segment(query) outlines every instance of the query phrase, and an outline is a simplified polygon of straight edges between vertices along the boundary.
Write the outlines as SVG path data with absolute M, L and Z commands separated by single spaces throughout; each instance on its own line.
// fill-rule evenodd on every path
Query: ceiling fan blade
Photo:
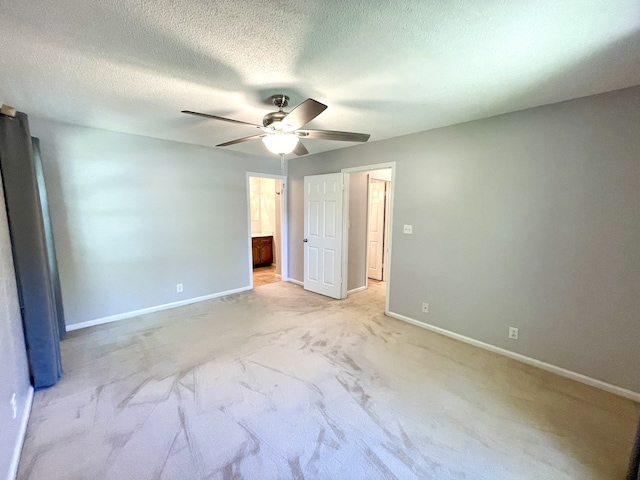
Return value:
M 208 114 L 185 110 L 180 112 L 182 113 L 212 119 L 224 121 L 238 124 L 242 124 L 252 126 L 258 128 L 263 128 L 263 126 L 255 124 L 237 120 L 217 116 Z
M 305 155 L 309 153 L 305 146 L 299 141 L 298 142 L 293 152 L 295 155 L 300 156 Z
M 247 141 L 261 138 L 267 135 L 265 134 L 261 134 L 263 135 L 256 135 L 242 138 L 216 145 L 216 147 L 223 147 L 232 145 L 240 143 Z
M 370 138 L 370 134 L 364 134 L 360 133 L 336 131 L 322 130 L 297 130 L 296 133 L 300 134 L 301 137 L 305 138 L 329 140 L 360 142 L 365 142 Z
M 297 129 L 308 123 L 325 110 L 327 106 L 310 98 L 304 101 L 297 106 L 287 115 L 282 119 L 282 123 L 289 125 L 293 128 Z

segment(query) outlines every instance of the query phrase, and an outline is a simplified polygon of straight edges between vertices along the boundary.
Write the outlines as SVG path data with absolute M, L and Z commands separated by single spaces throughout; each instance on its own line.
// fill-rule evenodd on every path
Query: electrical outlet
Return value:
M 404 225 L 403 229 L 403 233 L 406 234 L 412 234 L 412 225 Z
M 181 283 L 176 285 L 176 291 L 179 293 L 183 292 L 183 283 L 182 285 Z
M 422 312 L 425 313 L 429 313 L 429 303 L 424 302 L 423 304 L 422 302 Z
M 11 399 L 11 403 L 13 414 L 13 419 L 16 419 L 17 415 L 17 410 L 16 395 L 14 392 Z
M 518 336 L 519 332 L 518 333 L 518 328 L 514 327 L 509 327 L 509 338 L 511 339 L 518 340 Z

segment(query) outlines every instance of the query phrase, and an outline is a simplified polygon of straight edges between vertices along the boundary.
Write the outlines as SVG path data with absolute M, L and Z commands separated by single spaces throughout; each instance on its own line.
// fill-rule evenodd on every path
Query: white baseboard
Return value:
M 366 290 L 367 288 L 367 286 L 366 285 L 350 290 L 348 290 L 347 293 L 348 295 L 362 291 Z
M 292 278 L 288 278 L 286 281 L 293 283 L 297 285 L 302 286 L 304 287 L 304 283 L 298 280 Z
M 105 317 L 68 325 L 65 327 L 67 332 L 89 327 L 118 321 L 129 318 L 173 308 L 195 303 L 250 290 L 252 286 L 248 286 L 240 288 L 212 294 L 157 306 Z
M 465 336 L 425 323 L 419 321 L 403 315 L 392 312 L 385 312 L 388 316 L 468 344 L 490 351 L 515 360 L 559 375 L 582 383 L 629 399 L 640 403 L 640 393 L 636 392 L 614 385 L 578 373 L 520 354 Z
M 14 449 L 8 473 L 7 480 L 16 480 L 18 469 L 23 446 L 25 440 L 27 428 L 32 406 L 34 394 L 34 389 L 30 385 L 22 416 L 17 440 Z

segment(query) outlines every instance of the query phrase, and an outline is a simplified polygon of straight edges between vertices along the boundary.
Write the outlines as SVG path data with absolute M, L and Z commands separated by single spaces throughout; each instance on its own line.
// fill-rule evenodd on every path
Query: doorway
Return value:
M 367 289 L 374 289 L 385 297 L 385 314 L 389 308 L 389 294 L 391 276 L 393 205 L 395 162 L 342 169 L 345 179 L 345 231 L 346 259 L 343 272 L 345 279 L 345 297 Z
M 374 180 L 379 179 L 385 182 L 383 249 L 379 257 L 382 263 L 382 281 L 370 280 L 376 285 L 376 289 L 385 299 L 385 314 L 389 311 L 389 291 L 392 279 L 391 271 L 393 218 L 393 202 L 395 171 L 395 161 L 358 167 L 345 168 L 339 173 L 304 176 L 304 230 L 303 234 L 304 250 L 304 281 L 301 285 L 307 290 L 337 299 L 346 299 L 348 295 L 367 289 L 370 285 L 368 272 L 369 184 L 370 177 Z
M 348 195 L 347 296 L 365 290 L 374 284 L 377 289 L 385 292 L 389 266 L 390 197 L 391 189 L 391 168 L 384 168 L 349 172 L 348 179 Z
M 284 177 L 272 175 L 247 173 L 248 196 L 250 268 L 250 286 L 255 288 L 281 281 L 286 270 L 286 257 L 284 235 L 285 218 Z

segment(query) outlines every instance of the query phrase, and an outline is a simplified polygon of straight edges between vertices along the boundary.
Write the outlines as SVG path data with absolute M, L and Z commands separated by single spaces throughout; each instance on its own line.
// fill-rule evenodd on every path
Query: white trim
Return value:
M 365 243 L 364 247 L 365 253 L 365 269 L 364 273 L 365 281 L 365 287 L 369 287 L 369 266 L 370 252 L 369 248 L 370 244 L 369 238 L 370 228 L 370 201 L 371 175 L 367 172 L 366 213 L 366 220 Z
M 343 202 L 343 214 L 348 223 L 349 209 L 348 211 L 349 204 L 348 200 L 349 190 L 348 174 L 352 172 L 379 170 L 387 168 L 391 168 L 391 179 L 389 182 L 390 192 L 388 196 L 389 204 L 389 237 L 388 262 L 386 266 L 388 273 L 386 283 L 385 314 L 388 314 L 389 306 L 391 283 L 392 246 L 393 232 L 394 203 L 395 189 L 396 161 L 388 162 L 340 169 L 346 178 L 344 187 L 345 193 L 345 199 Z M 344 289 L 346 293 L 346 284 L 348 280 L 347 267 L 348 262 L 348 236 L 349 228 L 343 229 L 343 249 L 347 254 L 343 256 L 343 282 L 345 282 Z M 366 282 L 368 285 L 368 275 Z
M 297 285 L 304 287 L 304 283 L 298 280 L 291 278 L 289 278 L 285 280 L 285 281 L 296 284 Z
M 15 445 L 8 473 L 7 480 L 16 480 L 18 469 L 23 446 L 26 437 L 26 433 L 34 396 L 34 390 L 32 386 L 29 386 L 29 388 L 21 420 L 17 441 Z
M 445 336 L 483 349 L 512 359 L 573 380 L 629 399 L 640 403 L 640 393 L 636 392 L 599 380 L 520 354 L 468 337 L 425 323 L 419 321 L 403 315 L 391 312 L 385 312 L 388 316 Z
M 382 280 L 386 282 L 388 278 L 389 269 L 388 266 L 390 256 L 389 251 L 391 235 L 390 226 L 391 216 L 391 181 L 387 180 L 385 184 L 385 222 L 384 233 L 383 268 L 383 276 Z
M 381 175 L 379 175 L 369 174 L 370 179 L 373 179 L 382 181 L 386 182 L 390 182 L 390 180 Z
M 254 288 L 253 275 L 253 257 L 252 259 L 253 251 L 252 223 L 251 214 L 251 186 L 250 182 L 251 174 L 247 171 L 246 178 L 246 184 L 247 206 L 248 250 L 249 254 L 248 255 L 249 288 L 252 289 Z
M 357 292 L 363 291 L 367 289 L 367 285 L 359 287 L 347 291 L 347 294 L 350 295 L 354 293 L 359 293 Z
M 387 162 L 353 167 L 350 167 L 341 169 L 342 172 L 358 172 L 367 171 L 380 170 L 388 168 L 392 168 L 392 172 L 395 169 L 396 163 L 395 161 L 391 162 Z
M 67 332 L 94 326 L 118 321 L 129 318 L 182 306 L 212 299 L 245 291 L 252 289 L 251 285 L 239 288 L 184 300 L 147 308 L 100 318 L 83 322 L 67 325 L 66 330 Z
M 350 191 L 349 187 L 350 183 L 350 173 L 342 171 L 342 180 L 343 200 L 342 213 L 343 217 L 342 222 L 342 252 L 341 275 L 341 286 L 340 299 L 347 299 L 349 292 L 347 291 L 348 285 L 349 241 L 350 222 L 349 215 Z

